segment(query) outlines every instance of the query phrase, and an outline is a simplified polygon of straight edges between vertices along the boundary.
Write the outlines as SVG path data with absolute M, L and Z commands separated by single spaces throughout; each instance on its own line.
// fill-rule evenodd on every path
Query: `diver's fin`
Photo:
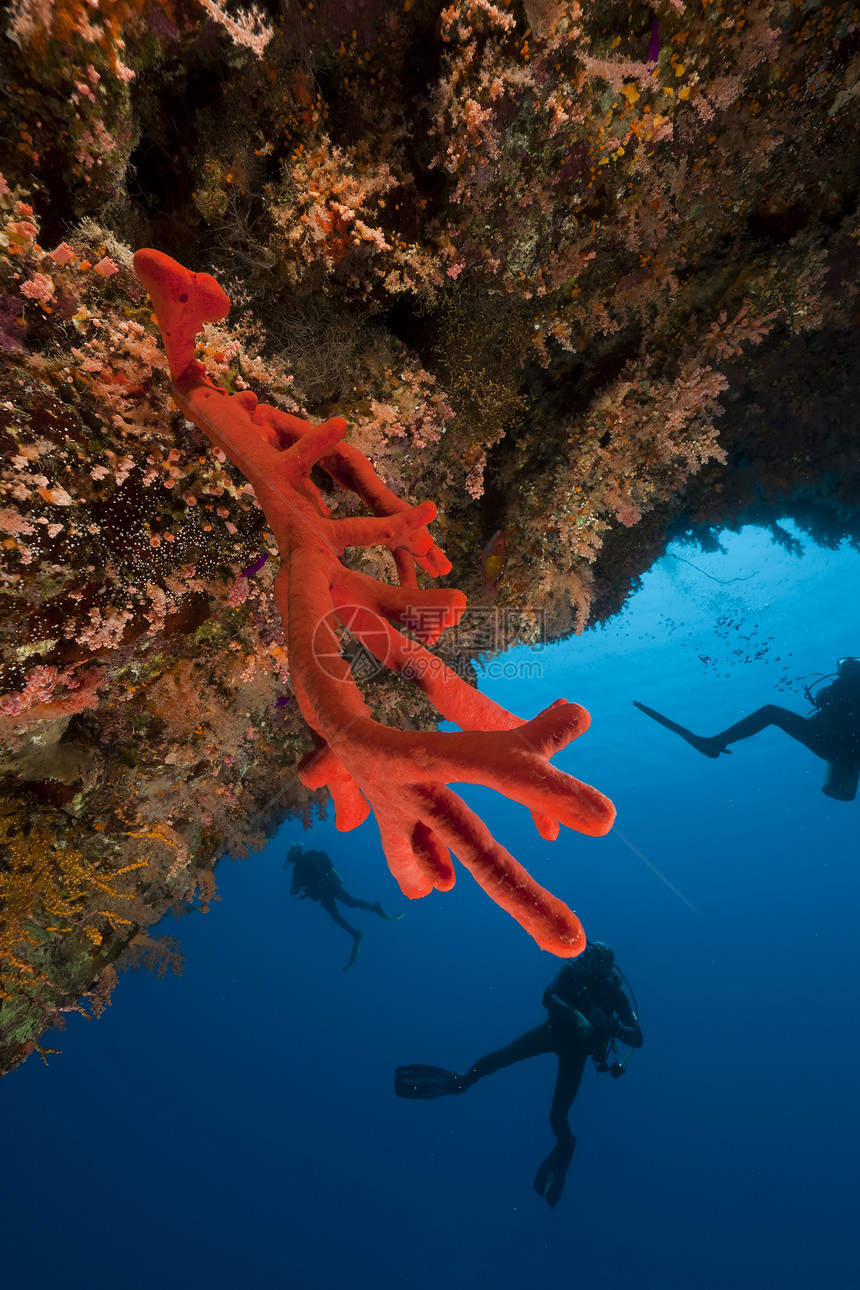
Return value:
M 345 972 L 349 970 L 354 964 L 358 956 L 361 941 L 363 933 L 357 932 L 354 937 L 353 948 L 349 959 L 343 970 Z
M 637 701 L 633 701 L 634 706 L 658 723 L 681 737 L 702 754 L 714 759 L 718 758 L 722 752 L 729 753 L 728 749 L 721 747 L 717 737 L 709 737 L 699 736 L 653 709 L 642 704 Z
M 397 1096 L 413 1100 L 425 1100 L 458 1093 L 463 1091 L 463 1077 L 452 1071 L 430 1065 L 415 1064 L 396 1068 L 395 1075 L 395 1092 Z
M 387 921 L 398 921 L 404 917 L 404 913 L 388 914 L 378 901 L 373 907 L 373 912 L 376 912 L 378 916 Z
M 533 1185 L 536 1192 L 545 1198 L 553 1209 L 562 1195 L 566 1179 L 566 1174 L 575 1146 L 575 1138 L 571 1135 L 570 1139 L 560 1139 L 554 1149 L 538 1169 Z

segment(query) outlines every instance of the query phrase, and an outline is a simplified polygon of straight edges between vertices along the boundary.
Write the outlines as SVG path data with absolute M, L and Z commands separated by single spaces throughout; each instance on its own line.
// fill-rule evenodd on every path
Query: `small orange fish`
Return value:
M 486 594 L 495 594 L 498 590 L 498 585 L 504 571 L 507 561 L 507 549 L 504 532 L 501 528 L 490 539 L 481 552 L 480 561 L 481 572 L 484 582 L 482 590 Z

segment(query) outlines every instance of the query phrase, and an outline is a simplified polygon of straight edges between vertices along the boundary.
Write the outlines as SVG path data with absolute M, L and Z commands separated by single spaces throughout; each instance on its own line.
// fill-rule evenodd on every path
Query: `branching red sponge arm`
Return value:
M 170 364 L 177 406 L 226 454 L 251 483 L 277 542 L 282 562 L 275 581 L 275 599 L 285 626 L 295 697 L 313 735 L 315 749 L 302 760 L 300 775 L 309 787 L 329 786 L 340 830 L 357 827 L 372 807 L 390 868 L 408 897 L 454 886 L 453 853 L 489 895 L 550 952 L 567 958 L 584 948 L 585 937 L 578 919 L 564 903 L 538 885 L 448 786 L 452 781 L 487 785 L 529 808 L 542 837 L 555 837 L 560 823 L 592 837 L 607 833 L 615 810 L 605 795 L 549 764 L 552 756 L 588 728 L 588 713 L 561 699 L 527 723 L 466 684 L 427 648 L 465 609 L 465 596 L 452 589 L 417 588 L 414 563 L 432 577 L 451 568 L 426 529 L 437 513 L 431 501 L 413 506 L 391 494 L 359 451 L 344 441 L 346 423 L 337 417 L 317 427 L 258 401 L 250 391 L 232 396 L 212 383 L 194 357 L 196 336 L 203 322 L 223 319 L 230 302 L 211 276 L 193 273 L 158 251 L 142 250 L 135 257 L 135 268 L 152 298 Z M 345 628 L 384 664 L 418 683 L 443 716 L 461 727 L 460 733 L 399 731 L 375 722 L 340 650 L 340 631 Z M 386 585 L 345 568 L 340 558 L 346 546 L 383 545 L 393 550 L 401 586 Z M 334 519 L 309 475 L 315 463 L 363 500 L 372 516 Z
M 134 256 L 135 271 L 149 293 L 158 322 L 173 379 L 178 380 L 195 361 L 195 342 L 204 322 L 220 321 L 229 313 L 230 299 L 211 275 L 193 273 L 171 258 L 156 250 L 142 248 Z

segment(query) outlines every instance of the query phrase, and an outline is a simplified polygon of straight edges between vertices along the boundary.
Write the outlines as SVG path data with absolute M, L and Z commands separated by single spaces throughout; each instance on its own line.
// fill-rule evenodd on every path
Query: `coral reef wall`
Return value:
M 176 411 L 147 298 L 131 269 L 132 250 L 149 244 L 217 277 L 237 304 L 226 323 L 206 329 L 198 356 L 215 380 L 316 420 L 340 414 L 386 484 L 411 502 L 431 496 L 441 507 L 435 535 L 455 564 L 450 583 L 505 610 L 510 636 L 564 635 L 614 611 L 672 534 L 790 514 L 820 540 L 857 532 L 860 482 L 856 449 L 860 256 L 860 7 L 814 0 L 529 0 L 525 3 L 335 0 L 244 7 L 203 0 L 16 0 L 2 17 L 0 125 L 0 592 L 0 1069 L 16 1064 L 84 993 L 102 1008 L 121 947 L 132 938 L 139 958 L 157 955 L 145 933 L 167 907 L 212 897 L 214 859 L 259 847 L 285 813 L 321 809 L 293 773 L 309 743 L 291 696 L 289 665 L 273 600 L 274 548 L 250 486 Z M 368 697 L 385 721 L 420 728 L 430 717 L 405 685 L 375 677 Z M 482 551 L 502 529 L 507 562 L 488 579 Z M 387 555 L 355 551 L 355 566 L 385 578 Z

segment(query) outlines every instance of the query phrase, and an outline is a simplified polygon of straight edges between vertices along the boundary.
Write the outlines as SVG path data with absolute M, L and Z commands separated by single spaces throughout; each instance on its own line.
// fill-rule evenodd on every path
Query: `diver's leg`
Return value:
M 749 737 L 772 725 L 780 729 L 816 755 L 826 758 L 830 744 L 823 735 L 816 722 L 777 705 L 766 705 L 739 721 L 712 739 L 726 745 Z
M 373 912 L 383 919 L 389 921 L 396 921 L 404 917 L 403 913 L 391 915 L 384 910 L 379 902 L 371 903 L 352 896 L 341 887 L 337 894 L 337 899 L 350 908 L 356 908 Z
M 352 896 L 341 886 L 336 893 L 336 899 L 348 907 L 366 910 L 373 912 L 375 911 L 375 906 L 368 902 Z
M 351 926 L 341 914 L 336 904 L 333 896 L 329 895 L 322 898 L 320 903 L 334 923 L 349 933 L 353 939 L 353 949 L 349 959 L 343 970 L 348 970 L 354 963 L 357 957 L 362 936 L 362 932 Z
M 719 734 L 710 737 L 698 735 L 654 710 L 634 700 L 634 705 L 651 718 L 680 736 L 698 751 L 712 758 L 718 758 L 720 754 L 728 751 L 727 745 L 752 736 L 771 725 L 775 725 L 819 756 L 826 757 L 823 739 L 814 722 L 791 711 L 775 705 L 767 705 L 750 714 Z
M 333 921 L 339 926 L 349 933 L 353 938 L 362 936 L 360 932 L 349 924 L 343 916 L 335 903 L 335 898 L 332 896 L 325 896 L 321 900 L 322 907 Z
M 544 1023 L 520 1036 L 509 1045 L 483 1056 L 460 1078 L 463 1085 L 462 1091 L 481 1078 L 513 1064 L 540 1054 L 553 1051 L 553 1039 L 548 1024 Z
M 570 1128 L 567 1117 L 579 1087 L 588 1053 L 579 1044 L 570 1044 L 559 1053 L 559 1065 L 555 1089 L 550 1110 L 550 1123 L 556 1138 L 556 1145 L 540 1166 L 534 1180 L 534 1188 L 553 1209 L 561 1196 L 565 1183 L 567 1170 L 575 1148 L 576 1140 Z
M 551 1105 L 549 1118 L 553 1132 L 559 1140 L 572 1136 L 567 1117 L 578 1091 L 588 1054 L 587 1050 L 581 1044 L 573 1043 L 559 1054 L 559 1064 L 555 1088 Z

